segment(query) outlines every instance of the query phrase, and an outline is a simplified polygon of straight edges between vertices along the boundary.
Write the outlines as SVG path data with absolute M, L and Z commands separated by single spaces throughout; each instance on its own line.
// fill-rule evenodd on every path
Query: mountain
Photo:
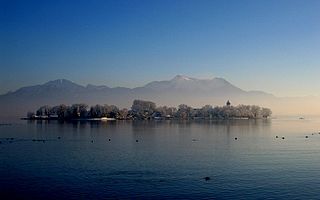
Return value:
M 235 86 L 223 78 L 203 79 L 199 79 L 178 75 L 170 80 L 151 82 L 142 87 L 131 88 L 119 87 L 112 88 L 105 86 L 99 86 L 88 84 L 86 87 L 64 79 L 60 79 L 52 81 L 39 85 L 24 87 L 17 90 L 0 96 L 0 116 L 23 116 L 28 111 L 35 111 L 39 106 L 46 105 L 51 105 L 81 103 L 87 103 L 88 105 L 101 104 L 113 104 L 122 107 L 130 108 L 131 104 L 134 99 L 142 99 L 154 101 L 159 105 L 163 105 L 176 106 L 183 103 L 196 107 L 202 106 L 207 104 L 214 105 L 223 105 L 228 99 L 234 104 L 256 104 L 273 108 L 280 101 L 280 106 L 291 100 L 284 101 L 270 94 L 260 91 L 245 91 Z
M 168 105 L 176 106 L 179 104 L 183 103 L 198 107 L 206 104 L 217 105 L 222 105 L 229 99 L 235 103 L 248 103 L 247 100 L 249 97 L 251 100 L 256 99 L 263 99 L 267 97 L 273 98 L 274 96 L 270 94 L 265 93 L 261 91 L 257 92 L 246 91 L 239 88 L 222 78 L 204 79 L 198 79 L 180 75 L 176 75 L 173 79 L 164 81 L 157 81 L 151 82 L 142 87 L 138 88 L 134 88 L 135 94 L 138 94 L 143 97 L 154 101 L 161 104 Z
M 221 78 L 205 79 L 200 79 L 192 78 L 180 75 L 176 75 L 172 80 L 166 81 L 156 81 L 149 83 L 143 87 L 145 88 L 152 89 L 152 90 L 160 92 L 164 92 L 176 90 L 180 92 L 182 91 L 191 92 L 216 92 L 221 91 L 224 93 L 243 93 L 244 91 L 239 88 L 236 87 L 227 81 Z

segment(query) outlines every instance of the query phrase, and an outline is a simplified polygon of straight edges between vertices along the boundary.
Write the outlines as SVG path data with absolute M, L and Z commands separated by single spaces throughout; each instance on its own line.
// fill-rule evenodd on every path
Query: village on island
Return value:
M 68 106 L 63 104 L 51 107 L 47 105 L 41 107 L 35 112 L 28 112 L 27 117 L 21 119 L 34 120 L 77 120 L 98 121 L 121 120 L 160 120 L 164 119 L 168 120 L 173 119 L 181 119 L 185 120 L 190 119 L 219 119 L 217 120 L 226 119 L 250 119 L 267 118 L 271 116 L 272 112 L 269 108 L 265 108 L 255 105 L 244 105 L 232 106 L 230 101 L 228 100 L 224 106 L 216 106 L 206 105 L 200 108 L 193 108 L 185 104 L 181 104 L 177 107 L 159 106 L 158 108 L 154 102 L 142 100 L 134 100 L 130 110 L 125 108 L 120 110 L 117 106 L 111 105 L 97 105 L 89 107 L 87 104 L 75 104 Z

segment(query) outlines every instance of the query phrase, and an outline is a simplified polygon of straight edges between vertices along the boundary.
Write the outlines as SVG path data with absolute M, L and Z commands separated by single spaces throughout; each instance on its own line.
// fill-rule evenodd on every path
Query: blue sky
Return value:
M 37 84 L 60 78 L 65 78 L 81 84 L 87 83 L 129 87 L 140 86 L 150 81 L 169 79 L 178 74 L 201 78 L 222 77 L 245 90 L 261 90 L 282 96 L 320 95 L 320 5 L 320 1 L 304 0 L 264 0 L 246 1 L 242 0 L 204 1 L 173 0 L 149 1 L 106 1 L 102 0 L 72 1 L 29 1 L 1 0 L 0 11 L 0 63 L 1 67 L 0 80 L 0 94 L 23 86 Z

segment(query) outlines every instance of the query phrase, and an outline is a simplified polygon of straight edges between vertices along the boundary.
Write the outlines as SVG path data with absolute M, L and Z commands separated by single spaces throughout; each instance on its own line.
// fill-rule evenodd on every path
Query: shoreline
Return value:
M 237 120 L 257 120 L 261 119 L 264 120 L 269 119 L 273 119 L 271 118 L 188 118 L 184 119 L 180 118 L 147 118 L 143 119 L 133 118 L 127 119 L 107 118 L 91 118 L 65 119 L 61 119 L 54 117 L 43 117 L 31 118 L 23 117 L 19 119 L 22 120 L 27 120 L 31 121 L 35 120 L 44 121 L 48 120 L 59 121 L 167 121 L 182 120 L 186 120 L 205 121 L 218 120 L 218 121 Z

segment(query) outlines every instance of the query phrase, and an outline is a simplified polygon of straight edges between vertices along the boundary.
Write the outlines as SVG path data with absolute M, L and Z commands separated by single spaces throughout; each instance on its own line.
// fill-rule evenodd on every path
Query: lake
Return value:
M 0 126 L 0 199 L 6 199 L 287 199 L 320 199 L 320 133 L 320 119 L 315 118 L 302 120 L 295 118 L 278 118 L 280 119 L 256 120 L 196 121 L 132 121 L 60 123 L 56 121 L 14 121 Z M 204 179 L 209 176 L 209 180 Z

